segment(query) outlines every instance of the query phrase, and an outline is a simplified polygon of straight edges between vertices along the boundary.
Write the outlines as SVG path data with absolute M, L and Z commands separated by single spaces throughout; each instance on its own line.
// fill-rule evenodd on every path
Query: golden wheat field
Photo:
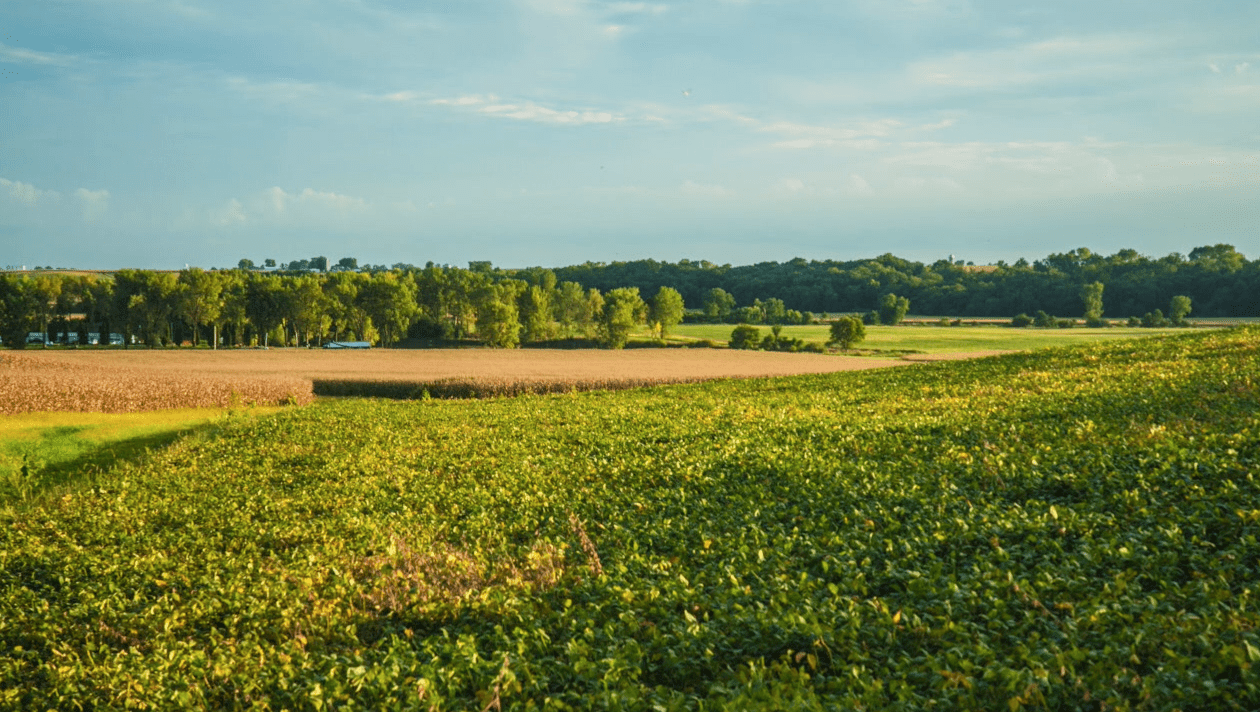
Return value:
M 298 349 L 250 350 L 130 350 L 120 351 L 25 351 L 0 354 L 0 413 L 47 411 L 127 412 L 181 407 L 224 406 L 236 401 L 264 405 L 309 402 L 316 395 L 350 395 L 394 397 L 475 397 L 630 387 L 713 379 L 819 373 L 905 365 L 907 361 L 808 354 L 698 349 L 572 350 L 494 350 L 486 349 L 334 351 Z

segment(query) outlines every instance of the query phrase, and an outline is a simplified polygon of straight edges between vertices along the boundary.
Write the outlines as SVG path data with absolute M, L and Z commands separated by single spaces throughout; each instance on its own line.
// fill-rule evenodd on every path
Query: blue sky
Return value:
M 887 253 L 930 262 L 950 254 L 979 263 L 1039 256 L 1083 246 L 1105 253 L 1128 247 L 1156 256 L 1226 241 L 1254 259 L 1260 244 L 1260 2 L 1047 2 L 939 0 L 600 2 L 589 0 L 414 2 L 367 0 L 277 0 L 267 3 L 185 0 L 0 0 L 0 265 L 54 265 L 80 268 L 230 266 L 240 259 L 356 256 L 362 263 L 491 261 L 505 267 L 648 258 L 743 263 L 796 257 L 852 259 Z

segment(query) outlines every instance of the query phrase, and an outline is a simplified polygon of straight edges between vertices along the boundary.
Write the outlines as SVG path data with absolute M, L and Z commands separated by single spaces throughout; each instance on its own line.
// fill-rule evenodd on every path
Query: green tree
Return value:
M 353 271 L 358 269 L 358 263 L 357 258 L 349 257 L 343 257 L 336 264 L 335 269 L 342 271 Z
M 130 342 L 133 335 L 139 335 L 150 348 L 159 346 L 164 339 L 169 341 L 171 328 L 170 319 L 174 312 L 175 302 L 174 297 L 178 287 L 177 276 L 172 273 L 161 273 L 145 270 L 124 269 L 115 273 L 114 311 L 120 318 L 124 330 L 125 344 Z
M 623 348 L 628 341 L 630 334 L 634 328 L 645 321 L 647 312 L 647 305 L 641 298 L 637 287 L 624 287 L 611 290 L 605 296 L 599 327 L 600 341 L 605 347 L 615 349 Z
M 246 278 L 242 272 L 220 272 L 223 283 L 221 295 L 223 304 L 221 308 L 219 318 L 215 326 L 222 329 L 232 345 L 240 346 L 244 343 L 245 330 L 249 323 L 248 315 L 246 309 L 247 300 Z
M 1084 305 L 1084 316 L 1086 320 L 1086 325 L 1090 327 L 1096 327 L 1105 325 L 1102 319 L 1103 309 L 1103 297 L 1104 284 L 1096 281 L 1082 286 L 1079 295 Z
M 255 263 L 251 260 L 247 258 L 242 258 L 238 263 L 238 269 L 245 270 L 251 270 L 255 269 Z
M 707 321 L 714 323 L 725 323 L 729 317 L 736 304 L 735 298 L 723 289 L 716 287 L 709 290 L 705 295 L 703 303 L 703 311 Z
M 907 297 L 899 297 L 891 292 L 882 296 L 878 309 L 880 323 L 888 325 L 896 325 L 903 319 L 908 312 L 910 303 Z
M 1167 326 L 1168 322 L 1161 310 L 1156 309 L 1152 312 L 1148 312 L 1141 318 L 1141 326 L 1147 328 L 1158 328 Z
M 519 345 L 521 328 L 517 300 L 520 294 L 526 287 L 526 283 L 516 280 L 504 280 L 497 283 L 487 283 L 478 293 L 476 323 L 477 333 L 482 342 L 489 346 L 497 348 L 515 348 Z
M 765 323 L 774 325 L 783 323 L 786 319 L 786 307 L 783 300 L 776 298 L 769 298 L 764 301 L 756 300 L 754 305 L 759 307 L 763 314 L 762 318 Z
M 198 268 L 190 268 L 180 272 L 177 279 L 178 285 L 176 311 L 192 326 L 194 347 L 199 343 L 198 327 L 204 323 L 213 323 L 218 319 L 222 306 L 221 295 L 223 283 L 216 272 L 206 272 Z
M 28 334 L 38 326 L 38 299 L 34 287 L 34 280 L 22 275 L 0 275 L 0 337 L 3 341 L 3 345 L 11 349 L 22 349 L 26 347 Z
M 573 337 L 584 325 L 590 323 L 590 316 L 588 307 L 587 296 L 580 283 L 567 281 L 559 285 L 554 301 L 555 318 L 559 324 L 562 335 L 567 338 Z
M 522 326 L 521 340 L 527 343 L 533 343 L 554 338 L 553 310 L 552 299 L 553 289 L 536 284 L 530 284 L 522 290 L 518 299 L 518 309 Z M 554 274 L 547 272 L 551 277 L 551 281 L 554 285 Z
M 286 319 L 293 327 L 295 334 L 295 344 L 299 345 L 302 340 L 309 346 L 313 337 L 323 338 L 327 334 L 332 322 L 329 312 L 327 298 L 322 289 L 319 281 L 316 277 L 307 275 L 297 278 L 288 284 L 286 304 Z
M 598 289 L 591 287 L 586 294 L 586 305 L 582 317 L 581 328 L 586 339 L 594 339 L 598 333 L 600 320 L 604 309 L 605 299 Z
M 865 326 L 860 318 L 849 316 L 841 316 L 831 324 L 828 344 L 836 344 L 842 349 L 849 349 L 853 345 L 864 340 L 865 336 Z
M 414 283 L 408 275 L 401 276 L 390 272 L 380 272 L 361 282 L 355 303 L 370 317 L 374 326 L 380 332 L 382 345 L 388 347 L 405 334 L 416 309 Z
M 249 319 L 256 329 L 260 340 L 265 345 L 270 345 L 270 333 L 285 322 L 286 314 L 286 296 L 284 287 L 278 277 L 267 275 L 254 275 L 246 283 L 246 302 L 245 309 Z
M 661 286 L 651 301 L 649 323 L 657 338 L 664 339 L 670 329 L 681 323 L 685 308 L 683 297 L 678 291 L 670 287 Z
M 1190 297 L 1182 295 L 1178 295 L 1171 298 L 1169 317 L 1172 324 L 1178 326 L 1185 326 L 1188 324 L 1186 317 L 1191 313 L 1191 301 Z
M 727 346 L 732 349 L 745 350 L 754 350 L 759 349 L 761 344 L 760 331 L 757 327 L 746 325 L 740 325 L 733 329 Z

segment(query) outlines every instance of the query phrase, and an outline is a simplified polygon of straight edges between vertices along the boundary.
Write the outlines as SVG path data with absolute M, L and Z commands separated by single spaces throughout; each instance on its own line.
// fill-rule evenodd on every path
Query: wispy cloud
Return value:
M 612 2 L 605 5 L 605 9 L 609 12 L 617 14 L 632 14 L 637 13 L 660 14 L 668 11 L 669 7 L 667 4 L 639 2 Z
M 0 44 L 0 62 L 43 65 L 66 66 L 70 65 L 76 58 L 72 55 L 60 54 L 56 53 L 42 52 Z
M 782 121 L 761 125 L 759 130 L 789 137 L 785 140 L 775 143 L 776 147 L 801 149 L 822 146 L 844 146 L 854 148 L 872 148 L 881 144 L 875 139 L 888 136 L 895 130 L 903 125 L 901 121 L 894 119 L 882 119 L 875 121 L 862 122 L 849 126 L 839 127 L 816 126 Z
M 248 219 L 244 211 L 244 207 L 240 201 L 233 198 L 217 210 L 212 212 L 211 218 L 211 222 L 220 226 L 230 226 L 244 223 Z
M 451 99 L 443 98 L 431 100 L 431 105 L 470 109 L 481 114 L 494 117 L 527 121 L 548 124 L 573 126 L 591 124 L 606 124 L 625 121 L 627 117 L 614 112 L 595 109 L 567 110 L 550 108 L 531 101 L 506 102 L 493 95 L 466 95 Z
M 733 196 L 735 192 L 723 186 L 712 184 L 703 184 L 691 180 L 687 180 L 680 186 L 680 192 L 686 195 L 713 198 L 721 198 Z
M 993 89 L 1083 78 L 1096 79 L 1102 76 L 1126 75 L 1145 70 L 1147 63 L 1141 60 L 1162 46 L 1163 40 L 1152 37 L 1116 34 L 1081 37 L 1062 37 L 993 50 L 955 53 L 949 56 L 914 62 L 906 66 L 909 77 L 915 84 L 976 89 Z

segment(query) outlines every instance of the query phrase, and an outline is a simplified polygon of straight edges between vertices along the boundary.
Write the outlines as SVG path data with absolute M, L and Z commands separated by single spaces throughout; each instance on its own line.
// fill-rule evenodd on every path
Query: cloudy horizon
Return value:
M 465 2 L 416 10 L 407 2 L 319 0 L 254 4 L 192 0 L 51 0 L 37 4 L 0 0 L 0 98 L 0 263 L 84 268 L 230 266 L 240 260 L 355 256 L 363 263 L 489 261 L 515 267 L 648 258 L 741 264 L 794 258 L 850 260 L 886 253 L 930 262 L 950 254 L 980 263 L 1038 257 L 1083 246 L 1105 254 L 1127 247 L 1156 256 L 1226 241 L 1254 259 L 1260 251 L 1260 40 L 1260 7 L 1227 2 L 1022 4 L 936 0 L 613 2 L 546 0 Z

